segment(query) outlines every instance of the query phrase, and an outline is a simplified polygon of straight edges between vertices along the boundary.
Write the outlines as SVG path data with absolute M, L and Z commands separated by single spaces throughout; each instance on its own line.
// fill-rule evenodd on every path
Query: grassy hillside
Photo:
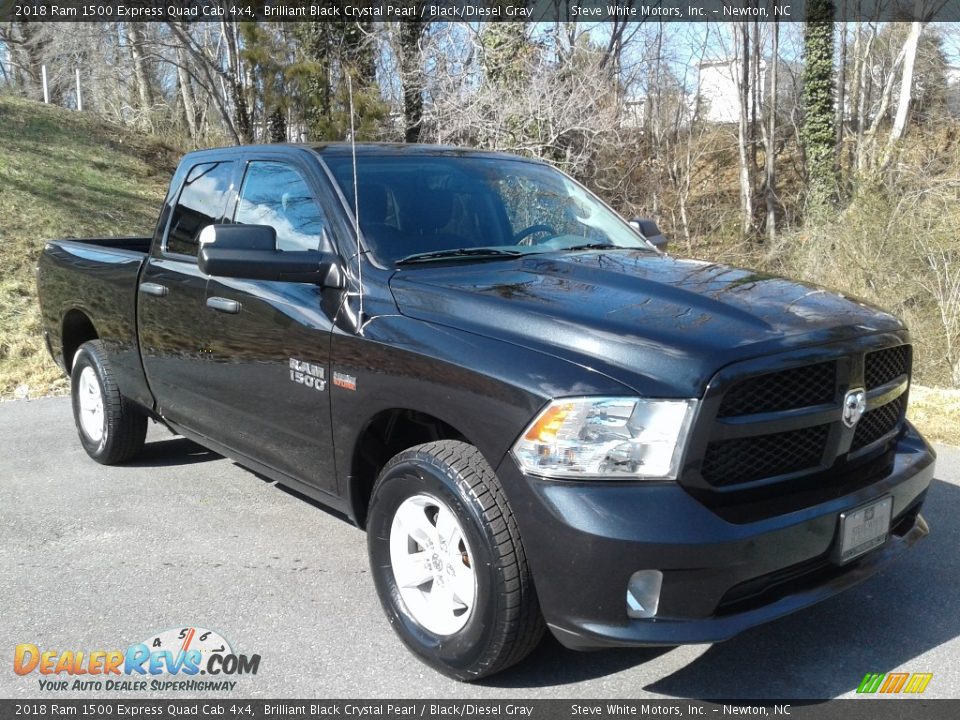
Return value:
M 150 234 L 178 153 L 152 139 L 118 127 L 107 125 L 92 116 L 0 95 L 0 398 L 36 396 L 64 390 L 67 383 L 42 346 L 33 267 L 45 241 L 57 237 L 138 234 Z

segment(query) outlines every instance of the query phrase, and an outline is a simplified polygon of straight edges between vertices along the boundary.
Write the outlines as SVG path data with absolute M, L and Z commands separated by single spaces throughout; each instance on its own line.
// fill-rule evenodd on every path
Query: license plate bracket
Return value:
M 839 523 L 839 539 L 835 559 L 840 564 L 845 564 L 885 544 L 890 531 L 893 501 L 892 497 L 887 496 L 854 509 L 840 514 Z

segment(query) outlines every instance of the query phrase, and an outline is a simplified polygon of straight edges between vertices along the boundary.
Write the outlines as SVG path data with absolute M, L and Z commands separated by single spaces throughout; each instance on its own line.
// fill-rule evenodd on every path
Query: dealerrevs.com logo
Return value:
M 130 646 L 125 650 L 76 650 L 44 649 L 35 644 L 25 643 L 16 646 L 14 654 L 14 672 L 23 677 L 37 672 L 40 691 L 188 691 L 232 691 L 237 684 L 235 676 L 254 675 L 259 671 L 260 654 L 237 654 L 223 637 L 214 631 L 198 627 L 182 627 L 163 631 Z

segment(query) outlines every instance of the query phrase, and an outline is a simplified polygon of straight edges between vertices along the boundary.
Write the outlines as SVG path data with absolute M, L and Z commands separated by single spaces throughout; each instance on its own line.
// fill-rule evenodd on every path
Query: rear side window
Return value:
M 254 161 L 249 163 L 240 193 L 235 222 L 243 224 L 270 225 L 277 231 L 277 250 L 292 251 L 327 249 L 329 244 L 325 237 L 325 218 L 321 208 L 304 177 L 296 168 L 280 162 Z
M 229 187 L 233 169 L 233 162 L 220 162 L 195 165 L 188 173 L 172 216 L 166 247 L 166 252 L 196 256 L 198 252 L 198 237 L 202 229 L 221 220 L 224 208 L 224 196 Z

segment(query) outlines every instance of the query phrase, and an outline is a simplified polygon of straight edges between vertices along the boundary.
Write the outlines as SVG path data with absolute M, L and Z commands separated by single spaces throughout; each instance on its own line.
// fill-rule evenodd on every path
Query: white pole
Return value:
M 47 70 L 45 65 L 42 65 L 42 82 L 44 101 L 45 104 L 49 104 L 49 93 L 47 75 Z
M 81 86 L 80 75 L 80 69 L 76 67 L 76 90 L 77 110 L 81 112 L 83 111 L 83 106 Z

